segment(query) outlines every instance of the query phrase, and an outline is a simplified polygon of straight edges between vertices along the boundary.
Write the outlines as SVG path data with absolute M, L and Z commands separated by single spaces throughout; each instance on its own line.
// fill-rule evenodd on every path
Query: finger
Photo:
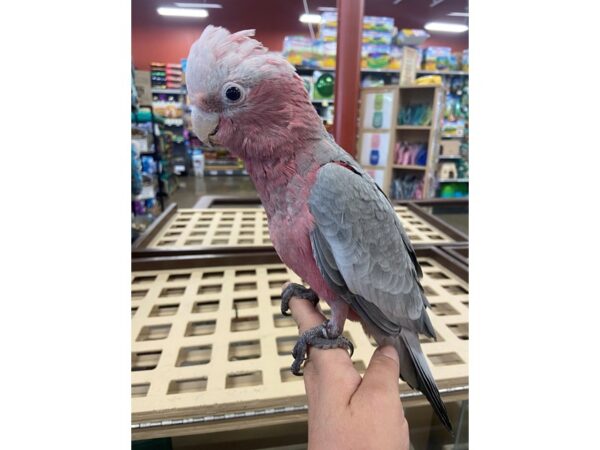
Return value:
M 308 357 L 303 369 L 306 389 L 309 400 L 316 399 L 323 401 L 327 398 L 338 397 L 347 400 L 360 381 L 360 376 L 353 366 L 347 350 L 341 349 L 329 349 L 325 350 L 309 346 Z M 311 328 L 322 324 L 326 319 L 321 312 L 306 300 L 292 297 L 289 304 L 292 315 L 298 326 L 300 335 Z
M 292 297 L 289 304 L 293 319 L 294 319 L 298 326 L 300 333 L 303 333 L 309 329 L 321 324 L 327 319 L 317 308 L 316 309 L 310 301 L 296 297 Z
M 313 367 L 309 371 L 305 370 L 305 374 L 309 373 L 312 371 L 328 373 L 334 366 L 341 365 L 346 368 L 352 368 L 351 360 L 347 351 L 343 349 L 329 349 L 325 350 L 316 348 L 309 346 L 310 363 Z M 321 325 L 326 319 L 324 315 L 319 311 L 309 302 L 303 299 L 293 297 L 290 301 L 290 308 L 292 315 L 298 326 L 300 334 L 313 327 Z
M 399 362 L 399 357 L 395 348 L 390 345 L 386 345 L 379 348 L 374 352 L 360 387 L 359 390 L 375 395 L 378 393 L 385 395 L 390 395 L 394 393 L 398 394 Z

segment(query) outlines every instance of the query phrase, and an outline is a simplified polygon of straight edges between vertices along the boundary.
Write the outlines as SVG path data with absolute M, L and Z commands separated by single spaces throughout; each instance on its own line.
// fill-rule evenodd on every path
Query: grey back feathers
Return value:
M 314 258 L 322 275 L 330 287 L 348 303 L 360 317 L 366 330 L 373 335 L 380 345 L 388 343 L 394 345 L 398 352 L 401 364 L 400 375 L 410 386 L 423 392 L 445 427 L 451 431 L 451 424 L 432 375 L 420 346 L 417 333 L 435 337 L 435 332 L 426 311 L 428 303 L 419 280 L 423 275 L 411 244 L 390 202 L 372 179 L 346 154 L 340 154 L 335 160 L 324 163 L 318 172 L 309 197 L 309 209 L 315 220 L 315 226 L 310 235 Z
M 421 270 L 402 226 L 392 206 L 370 177 L 354 163 L 350 166 L 352 170 L 335 163 L 323 165 L 318 173 L 309 198 L 309 207 L 317 225 L 311 236 L 315 259 L 322 274 L 332 287 L 351 303 L 361 316 L 365 315 L 379 329 L 389 334 L 398 334 L 401 327 L 433 337 L 434 332 L 425 310 L 427 303 L 418 279 Z

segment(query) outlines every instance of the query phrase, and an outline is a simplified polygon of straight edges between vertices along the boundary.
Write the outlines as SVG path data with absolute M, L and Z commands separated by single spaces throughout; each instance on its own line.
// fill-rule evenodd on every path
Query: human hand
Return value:
M 375 351 L 363 378 L 356 371 L 347 352 L 342 349 L 332 349 L 324 350 L 311 347 L 303 369 L 305 387 L 308 399 L 308 449 L 375 449 L 380 450 L 409 448 L 409 429 L 404 414 L 398 391 L 399 357 L 393 346 L 383 346 Z M 326 318 L 307 301 L 293 297 L 290 301 L 290 309 L 301 333 L 322 323 Z

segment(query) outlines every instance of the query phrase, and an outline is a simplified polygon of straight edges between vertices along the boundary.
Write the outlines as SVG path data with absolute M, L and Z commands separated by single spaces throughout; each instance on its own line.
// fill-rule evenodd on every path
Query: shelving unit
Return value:
M 466 111 L 461 108 L 462 112 L 466 117 L 460 119 L 464 121 L 464 132 L 453 134 L 444 133 L 446 127 L 442 126 L 441 141 L 442 145 L 451 141 L 459 141 L 453 145 L 460 146 L 459 154 L 438 155 L 438 175 L 436 191 L 436 195 L 440 197 L 456 196 L 468 196 L 468 178 L 461 177 L 464 173 L 464 167 L 459 167 L 468 163 L 468 146 L 466 152 L 463 147 L 468 143 L 468 105 Z M 448 98 L 452 95 L 451 90 L 451 86 L 458 76 L 458 82 L 464 84 L 463 89 L 468 89 L 468 72 L 456 71 L 437 71 L 430 74 L 442 75 L 445 92 Z M 442 171 L 449 172 L 449 168 L 443 169 L 443 164 L 452 164 L 453 162 L 456 178 L 446 179 L 439 177 Z M 451 183 L 456 183 L 456 186 L 450 186 L 445 194 L 443 191 Z M 444 118 L 444 126 L 446 122 L 446 118 Z
M 380 186 L 387 195 L 392 198 L 392 181 L 403 173 L 412 173 L 423 178 L 422 198 L 430 198 L 434 196 L 435 167 L 439 147 L 441 116 L 444 99 L 444 88 L 436 85 L 413 85 L 411 86 L 390 86 L 367 88 L 361 90 L 360 126 L 357 146 L 358 150 L 357 157 L 361 164 Z M 395 163 L 395 150 L 397 142 L 426 143 L 427 155 L 425 165 L 399 164 Z M 414 104 L 428 104 L 431 108 L 429 125 L 398 125 L 400 107 Z M 377 146 L 377 152 L 373 151 L 372 144 Z

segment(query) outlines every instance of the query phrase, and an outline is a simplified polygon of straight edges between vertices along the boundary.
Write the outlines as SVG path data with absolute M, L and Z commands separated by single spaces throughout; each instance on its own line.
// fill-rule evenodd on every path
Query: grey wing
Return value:
M 371 178 L 358 167 L 345 162 L 345 166 L 334 163 L 325 164 L 319 170 L 309 198 L 309 208 L 316 224 L 310 236 L 315 259 L 324 278 L 333 289 L 350 303 L 359 315 L 387 334 L 397 334 L 402 327 L 434 337 L 433 328 L 425 311 L 428 304 L 419 281 L 420 269 L 413 249 L 392 206 Z

